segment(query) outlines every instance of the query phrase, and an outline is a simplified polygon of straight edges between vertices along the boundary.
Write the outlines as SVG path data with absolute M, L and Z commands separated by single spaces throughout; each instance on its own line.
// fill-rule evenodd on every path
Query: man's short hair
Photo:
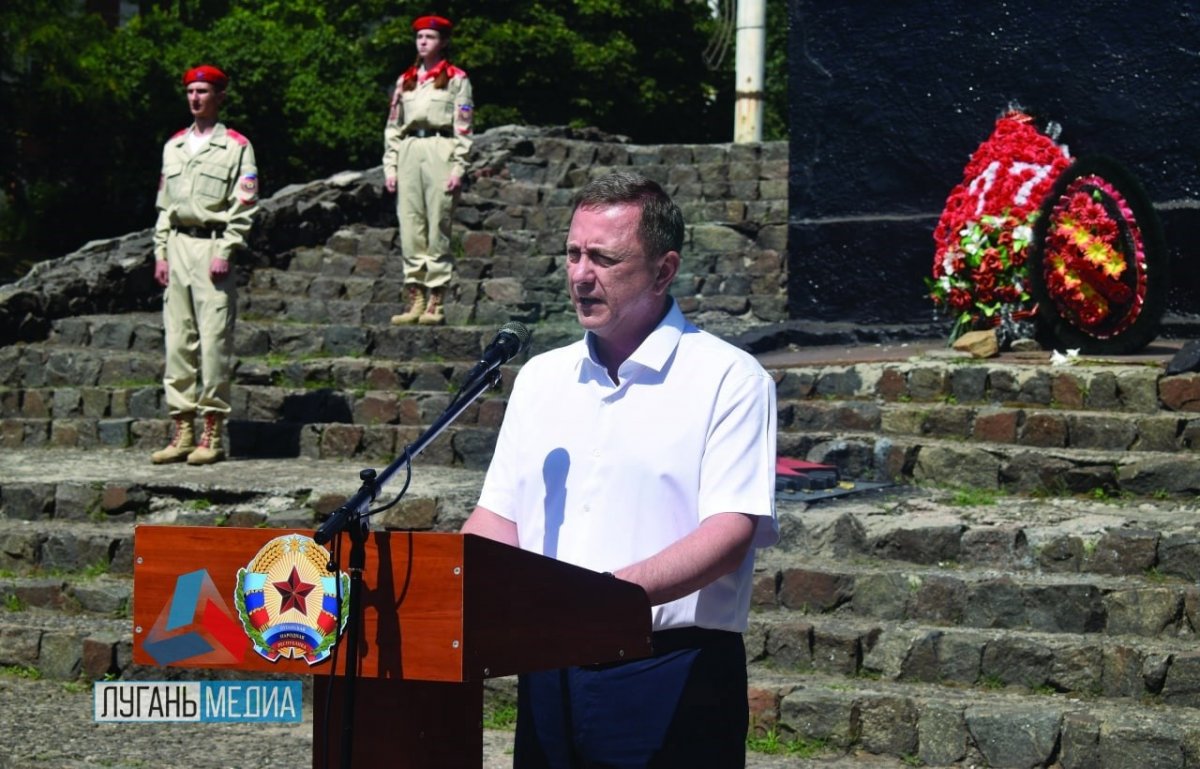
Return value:
M 684 237 L 684 222 L 681 210 L 659 184 L 638 174 L 626 172 L 616 172 L 591 180 L 575 195 L 573 212 L 581 208 L 597 208 L 622 204 L 638 205 L 642 211 L 638 231 L 638 236 L 649 257 L 656 258 L 669 251 L 679 252 L 682 248 Z

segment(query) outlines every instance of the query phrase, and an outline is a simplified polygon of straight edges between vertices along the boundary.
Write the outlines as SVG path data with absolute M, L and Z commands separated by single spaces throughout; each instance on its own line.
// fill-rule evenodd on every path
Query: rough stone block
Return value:
M 1163 702 L 1190 708 L 1200 707 L 1200 651 L 1181 651 L 1171 661 L 1163 688 Z
M 812 740 L 821 740 L 840 748 L 848 748 L 858 742 L 861 730 L 859 712 L 852 696 L 836 692 L 813 689 L 802 689 L 786 695 L 780 704 L 780 723 L 801 738 Z
M 1001 636 L 987 643 L 984 648 L 981 663 L 981 675 L 986 680 L 997 680 L 1008 686 L 1015 686 L 1027 688 L 1036 688 L 1046 683 L 1053 658 L 1053 651 L 1039 641 L 1015 636 Z
M 1067 712 L 1064 716 L 1062 728 L 1060 754 L 1059 758 L 1063 769 L 1092 769 L 1103 765 L 1099 750 L 1100 720 L 1091 714 Z
M 1114 575 L 1140 575 L 1156 565 L 1159 533 L 1151 530 L 1110 529 L 1105 531 L 1097 542 L 1095 549 L 1085 558 L 1085 568 L 1098 573 Z
M 1026 591 L 1026 613 L 1029 627 L 1034 630 L 1057 633 L 1073 633 L 1080 634 L 1100 632 L 1105 628 L 1106 609 L 1100 590 L 1092 584 L 1050 584 L 1030 586 Z
M 785 669 L 810 670 L 813 666 L 813 624 L 803 621 L 788 621 L 774 624 L 768 628 L 765 643 L 765 654 L 774 666 Z
M 873 753 L 883 753 L 906 756 L 915 755 L 918 749 L 918 708 L 912 700 L 904 697 L 880 696 L 869 696 L 863 698 L 859 705 L 860 715 L 860 742 L 865 749 Z
M 1194 373 L 1187 373 L 1174 376 L 1163 377 L 1158 383 L 1158 394 L 1162 407 L 1175 411 L 1182 411 L 1195 412 L 1200 411 L 1200 374 Z
M 915 594 L 910 604 L 910 618 L 922 622 L 941 624 L 953 624 L 959 621 L 963 615 L 968 595 L 967 585 L 957 577 L 938 575 L 926 575 L 920 578 L 913 578 L 916 584 L 910 583 L 910 588 Z
M 971 429 L 971 437 L 977 441 L 997 443 L 1015 443 L 1017 436 L 1019 423 L 1023 414 L 1020 410 L 1014 409 L 988 408 L 976 413 Z
M 913 478 L 921 483 L 925 481 L 959 487 L 970 487 L 995 490 L 999 485 L 1001 463 L 998 458 L 985 450 L 968 447 L 932 445 L 920 446 L 913 471 Z
M 938 766 L 955 764 L 965 757 L 969 738 L 962 706 L 947 703 L 929 702 L 921 709 L 917 724 L 917 730 L 919 741 L 917 756 L 924 764 Z
M 990 766 L 1003 767 L 1036 767 L 1048 765 L 1057 743 L 1063 716 L 1062 710 L 1054 705 L 1022 706 L 989 705 L 968 707 L 965 711 L 965 720 L 974 742 Z
M 93 635 L 82 639 L 81 664 L 82 673 L 86 680 L 92 681 L 103 680 L 106 676 L 119 672 L 117 665 L 117 648 L 119 641 L 115 636 L 103 635 Z
M 996 578 L 983 580 L 970 586 L 962 623 L 971 627 L 985 628 L 1018 628 L 1024 626 L 1027 620 L 1024 603 L 1024 595 L 1019 585 L 1010 577 L 1002 576 Z
M 42 629 L 14 624 L 0 625 L 0 665 L 25 666 L 35 666 L 37 663 L 42 633 Z
M 327 424 L 321 432 L 320 445 L 320 457 L 325 458 L 346 458 L 353 457 L 360 448 L 364 430 L 360 425 Z
M 1061 448 L 1066 446 L 1068 441 L 1068 422 L 1064 415 L 1049 413 L 1027 413 L 1017 441 L 1024 445 L 1046 448 Z
M 38 668 L 43 676 L 50 679 L 67 681 L 79 678 L 82 671 L 82 660 L 83 638 L 73 633 L 58 631 L 47 631 L 42 638 L 38 659 Z
M 968 528 L 960 537 L 960 552 L 959 559 L 963 564 L 1011 568 L 1024 566 L 1028 559 L 1027 537 L 1022 526 L 1014 524 L 995 526 Z
M 861 666 L 863 653 L 863 635 L 857 631 L 834 628 L 815 627 L 813 631 L 813 668 L 820 672 L 848 676 L 856 676 Z
M 913 591 L 909 582 L 904 576 L 894 573 L 880 573 L 878 574 L 862 574 L 855 577 L 853 600 L 853 608 L 856 614 L 884 620 L 900 620 L 906 618 L 908 611 L 907 606 Z
M 1176 730 L 1164 731 L 1152 722 L 1148 722 L 1136 712 L 1110 715 L 1101 725 L 1099 739 L 1100 769 L 1132 769 L 1136 768 L 1155 769 L 1185 769 L 1189 764 L 1181 747 L 1180 733 Z
M 0 512 L 5 518 L 21 520 L 37 520 L 52 517 L 56 488 L 53 483 L 7 483 L 0 487 Z
M 11 527 L 0 536 L 0 569 L 16 572 L 27 572 L 40 564 L 41 550 L 41 544 L 45 536 L 36 531 L 27 530 Z
M 783 570 L 779 593 L 779 599 L 782 606 L 793 609 L 804 609 L 815 612 L 829 612 L 852 600 L 854 595 L 854 579 L 852 575 L 839 574 L 796 568 Z
M 1113 415 L 1073 414 L 1067 418 L 1069 440 L 1072 448 L 1123 451 L 1131 447 L 1137 436 L 1137 423 L 1131 418 Z

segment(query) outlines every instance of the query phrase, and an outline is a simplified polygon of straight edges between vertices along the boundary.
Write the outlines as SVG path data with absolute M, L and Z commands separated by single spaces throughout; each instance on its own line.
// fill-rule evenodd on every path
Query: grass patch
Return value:
M 776 727 L 772 727 L 761 734 L 748 736 L 746 742 L 748 750 L 758 753 L 769 755 L 787 755 L 802 758 L 811 758 L 823 753 L 826 749 L 827 744 L 825 740 L 800 738 L 786 739 L 779 732 Z
M 961 487 L 952 490 L 950 504 L 963 507 L 986 506 L 995 505 L 1002 494 L 997 490 L 973 487 Z
M 81 575 L 85 578 L 94 578 L 105 575 L 109 572 L 110 566 L 109 562 L 98 561 L 87 566 L 81 571 Z
M 4 596 L 4 607 L 6 611 L 13 612 L 21 612 L 25 610 L 26 606 L 23 600 L 15 594 L 10 593 Z
M 511 731 L 515 728 L 517 717 L 517 708 L 513 705 L 500 705 L 485 711 L 483 719 L 483 727 L 487 729 Z
M 24 665 L 6 665 L 0 667 L 0 675 L 30 680 L 41 680 L 42 676 L 41 671 L 36 667 Z

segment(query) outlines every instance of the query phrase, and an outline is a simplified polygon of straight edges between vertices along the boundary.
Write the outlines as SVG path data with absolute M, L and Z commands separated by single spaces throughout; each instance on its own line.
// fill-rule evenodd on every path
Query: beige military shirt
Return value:
M 465 175 L 467 158 L 472 140 L 473 105 L 471 84 L 465 71 L 444 60 L 430 70 L 420 73 L 416 67 L 411 67 L 398 78 L 392 95 L 388 120 L 385 129 L 385 148 L 383 163 L 385 176 L 398 177 L 399 145 L 405 138 L 419 135 L 423 131 L 427 135 L 443 135 L 454 139 L 451 174 L 461 176 Z M 445 88 L 436 88 L 437 77 L 444 72 L 448 79 Z M 404 90 L 405 80 L 415 80 L 416 88 Z
M 172 227 L 220 229 L 221 255 L 227 260 L 237 248 L 243 246 L 252 224 L 252 217 L 258 207 L 258 177 L 253 147 L 245 136 L 218 123 L 205 143 L 194 154 L 188 142 L 189 127 L 175 134 L 164 146 L 162 168 L 156 203 L 158 214 L 154 237 L 155 258 L 160 260 L 167 259 L 167 239 Z

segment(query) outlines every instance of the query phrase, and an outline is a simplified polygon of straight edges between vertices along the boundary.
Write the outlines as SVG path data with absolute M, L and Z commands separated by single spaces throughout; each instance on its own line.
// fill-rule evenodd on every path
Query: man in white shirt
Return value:
M 684 232 L 683 214 L 659 185 L 634 174 L 613 174 L 593 181 L 578 194 L 567 240 L 567 280 L 577 316 L 586 333 L 581 341 L 533 358 L 519 372 L 481 496 L 463 530 L 634 582 L 645 590 L 652 606 L 654 658 L 522 675 L 519 684 L 515 768 L 566 767 L 744 767 L 747 720 L 745 653 L 741 636 L 747 622 L 755 548 L 770 545 L 779 537 L 773 502 L 776 427 L 774 381 L 751 356 L 688 323 L 667 291 L 679 268 Z

